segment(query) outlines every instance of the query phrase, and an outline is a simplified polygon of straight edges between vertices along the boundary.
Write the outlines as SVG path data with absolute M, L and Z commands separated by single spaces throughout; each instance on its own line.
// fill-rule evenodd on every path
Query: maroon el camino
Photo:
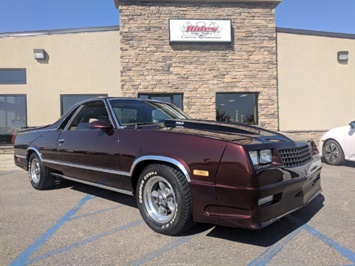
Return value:
M 243 124 L 193 120 L 174 105 L 157 101 L 121 98 L 98 98 L 81 102 L 76 105 L 54 124 L 48 126 L 25 129 L 18 134 L 14 145 L 15 151 L 14 159 L 16 165 L 28 171 L 31 184 L 35 189 L 42 190 L 54 186 L 56 178 L 62 178 L 136 196 L 139 211 L 147 225 L 155 231 L 166 235 L 176 235 L 187 229 L 195 222 L 211 223 L 226 226 L 257 229 L 264 227 L 307 204 L 321 192 L 320 178 L 321 160 L 317 148 L 312 140 L 303 140 L 253 126 Z

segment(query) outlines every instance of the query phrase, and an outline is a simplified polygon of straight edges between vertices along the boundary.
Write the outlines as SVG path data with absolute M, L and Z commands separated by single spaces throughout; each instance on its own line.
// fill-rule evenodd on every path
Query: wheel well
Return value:
M 343 148 L 337 140 L 332 138 L 329 138 L 325 140 L 322 148 L 323 149 L 322 152 L 323 155 L 323 152 L 325 149 L 326 144 L 330 141 L 333 141 L 337 143 L 343 152 Z
M 144 168 L 151 164 L 159 164 L 168 166 L 172 167 L 177 170 L 181 172 L 182 172 L 177 166 L 171 163 L 164 161 L 150 160 L 146 160 L 137 164 L 131 177 L 131 182 L 133 191 L 132 191 L 134 196 L 136 193 L 136 189 L 140 173 L 144 170 Z
M 28 149 L 26 152 L 26 156 L 27 164 L 26 169 L 28 172 L 28 163 L 30 158 L 33 153 L 37 154 L 39 156 L 38 152 L 34 149 Z
M 31 156 L 34 152 L 33 150 L 28 150 L 27 154 L 26 155 L 26 156 L 27 162 Z

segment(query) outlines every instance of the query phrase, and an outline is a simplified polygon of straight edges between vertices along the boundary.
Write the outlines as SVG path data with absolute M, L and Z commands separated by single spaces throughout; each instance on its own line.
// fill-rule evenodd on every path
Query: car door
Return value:
M 348 131 L 347 129 L 344 135 L 344 146 L 343 146 L 345 158 L 347 160 L 355 161 L 355 127 L 351 127 L 352 123 L 355 124 L 355 122 L 354 122 L 350 123 L 350 125 Z
M 94 128 L 90 127 L 90 123 L 101 120 L 112 124 L 112 120 L 109 116 L 104 102 L 100 100 L 86 103 L 80 106 L 63 130 L 58 140 L 57 153 L 57 158 L 62 166 L 62 171 L 64 175 L 70 178 L 117 188 L 122 188 L 122 186 L 119 157 L 118 129 L 114 128 L 106 129 Z

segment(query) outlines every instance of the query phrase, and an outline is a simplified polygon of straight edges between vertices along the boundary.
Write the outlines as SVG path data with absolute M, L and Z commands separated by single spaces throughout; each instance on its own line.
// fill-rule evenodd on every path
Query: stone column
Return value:
M 116 5 L 120 12 L 121 78 L 122 96 L 137 97 L 139 93 L 183 93 L 184 111 L 190 114 L 194 118 L 215 120 L 216 114 L 216 108 L 215 103 L 216 93 L 231 92 L 258 92 L 258 105 L 259 125 L 271 129 L 278 129 L 277 57 L 276 52 L 276 34 L 274 16 L 274 9 L 280 1 L 266 1 L 262 0 L 248 1 L 231 0 L 227 1 L 193 1 L 185 0 L 155 1 L 115 0 Z M 169 43 L 169 19 L 230 19 L 232 27 L 232 43 L 225 44 L 209 43 L 191 44 Z

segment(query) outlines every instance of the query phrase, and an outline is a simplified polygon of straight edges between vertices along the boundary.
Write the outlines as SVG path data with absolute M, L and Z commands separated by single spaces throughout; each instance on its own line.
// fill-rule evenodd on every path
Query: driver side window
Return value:
M 99 101 L 95 102 L 91 102 L 84 105 L 84 106 L 74 119 L 73 119 L 71 124 L 68 129 L 69 130 L 82 130 L 89 129 L 89 125 L 93 122 L 99 120 L 104 120 L 110 122 L 109 119 L 107 111 L 103 102 L 102 101 Z

